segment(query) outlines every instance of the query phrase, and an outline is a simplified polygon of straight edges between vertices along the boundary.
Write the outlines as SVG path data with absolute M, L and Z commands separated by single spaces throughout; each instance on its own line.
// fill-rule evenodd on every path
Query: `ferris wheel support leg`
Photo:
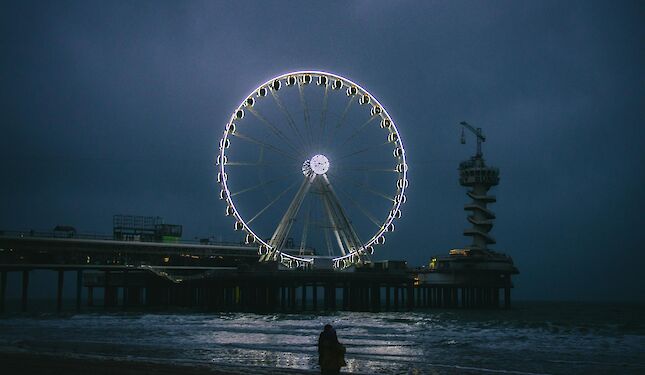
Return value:
M 308 234 L 310 219 L 311 221 L 311 205 L 309 205 L 309 208 L 307 213 L 305 217 L 305 219 L 301 241 L 299 255 L 304 255 L 304 252 L 306 248 L 306 243 Z
M 333 216 L 333 220 L 335 224 L 336 233 L 340 236 L 345 244 L 345 248 L 351 253 L 356 253 L 363 247 L 362 242 L 358 236 L 356 231 L 348 218 L 327 176 L 322 174 L 323 180 L 323 193 L 325 200 L 329 205 L 330 216 Z M 358 253 L 361 261 L 368 260 L 365 253 Z M 347 252 L 343 252 L 344 256 Z
M 316 175 L 310 177 L 308 175 L 304 180 L 285 213 L 269 242 L 270 248 L 260 259 L 260 261 L 268 261 L 273 259 L 277 252 L 281 251 L 285 243 L 288 234 L 301 206 L 303 201 L 309 190 Z
M 342 254 L 342 255 L 346 255 L 346 251 L 340 236 L 339 231 L 339 224 L 333 215 L 328 196 L 326 188 L 321 195 L 321 200 L 322 200 L 332 229 L 339 248 Z
M 338 230 L 334 230 L 334 233 L 340 249 L 342 254 L 345 255 L 346 255 L 346 251 L 343 245 L 343 242 L 340 237 L 339 232 Z

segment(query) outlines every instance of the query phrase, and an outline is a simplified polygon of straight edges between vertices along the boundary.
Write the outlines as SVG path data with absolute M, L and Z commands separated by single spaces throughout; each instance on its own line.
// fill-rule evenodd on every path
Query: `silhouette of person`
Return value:
M 330 324 L 326 324 L 323 330 L 320 334 L 318 342 L 319 363 L 321 370 L 321 374 L 325 375 L 340 374 L 340 367 L 347 366 L 344 357 L 346 349 L 338 340 L 336 332 Z

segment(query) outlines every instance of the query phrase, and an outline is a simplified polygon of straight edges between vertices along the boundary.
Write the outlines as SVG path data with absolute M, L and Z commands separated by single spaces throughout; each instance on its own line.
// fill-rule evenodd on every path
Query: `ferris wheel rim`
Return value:
M 400 148 L 400 155 L 395 155 L 395 158 L 400 158 L 401 164 L 405 166 L 400 172 L 402 184 L 397 186 L 398 190 L 393 208 L 377 232 L 358 249 L 354 249 L 345 255 L 331 257 L 335 267 L 347 261 L 360 254 L 365 254 L 377 241 L 385 233 L 396 218 L 394 212 L 400 212 L 401 205 L 405 202 L 405 191 L 408 186 L 408 167 L 405 149 L 396 123 L 386 109 L 373 94 L 357 83 L 343 76 L 337 74 L 319 70 L 300 70 L 281 74 L 266 81 L 247 94 L 236 108 L 227 123 L 221 140 L 218 156 L 220 160 L 218 171 L 218 180 L 222 187 L 227 205 L 232 211 L 231 215 L 241 224 L 241 230 L 252 236 L 254 242 L 259 243 L 261 249 L 271 250 L 272 246 L 254 231 L 239 212 L 232 197 L 228 186 L 225 157 L 225 145 L 228 140 L 230 126 L 240 119 L 236 117 L 236 113 L 245 107 L 245 103 L 249 98 L 253 98 L 263 87 L 270 87 L 271 83 L 285 79 L 292 76 L 302 76 L 307 75 L 330 78 L 340 80 L 343 84 L 357 89 L 356 96 L 361 92 L 368 95 L 370 100 L 382 111 L 384 118 L 390 120 L 389 132 L 395 134 L 395 151 Z M 291 255 L 278 250 L 276 255 L 283 259 L 303 264 L 313 264 L 313 258 Z

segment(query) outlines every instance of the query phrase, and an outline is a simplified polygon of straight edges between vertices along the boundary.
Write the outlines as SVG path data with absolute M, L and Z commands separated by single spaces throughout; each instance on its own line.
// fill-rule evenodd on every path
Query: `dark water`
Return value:
M 0 350 L 22 350 L 38 352 L 55 352 L 65 355 L 85 355 L 134 359 L 210 362 L 238 365 L 272 366 L 305 369 L 317 369 L 316 339 L 321 328 L 326 322 L 336 326 L 340 340 L 347 345 L 347 372 L 386 374 L 449 374 L 463 372 L 474 373 L 549 374 L 645 374 L 645 306 L 572 303 L 517 303 L 511 311 L 479 311 L 437 310 L 373 314 L 342 312 L 327 315 L 293 314 L 260 315 L 244 313 L 211 314 L 177 313 L 154 314 L 144 313 L 59 315 L 51 314 L 29 315 L 10 315 L 0 319 Z

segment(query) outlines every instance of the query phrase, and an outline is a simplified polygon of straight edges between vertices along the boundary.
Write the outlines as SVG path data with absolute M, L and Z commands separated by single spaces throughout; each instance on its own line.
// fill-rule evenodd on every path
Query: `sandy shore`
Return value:
M 84 357 L 76 358 L 62 357 L 50 354 L 12 353 L 0 352 L 0 372 L 5 375 L 86 375 L 140 375 L 144 374 L 163 375 L 201 375 L 205 374 L 212 375 L 252 375 L 305 374 L 310 375 L 319 374 L 319 371 L 309 370 L 299 370 L 280 368 L 241 366 L 230 366 L 206 363 L 165 363 L 115 359 L 100 359 Z

